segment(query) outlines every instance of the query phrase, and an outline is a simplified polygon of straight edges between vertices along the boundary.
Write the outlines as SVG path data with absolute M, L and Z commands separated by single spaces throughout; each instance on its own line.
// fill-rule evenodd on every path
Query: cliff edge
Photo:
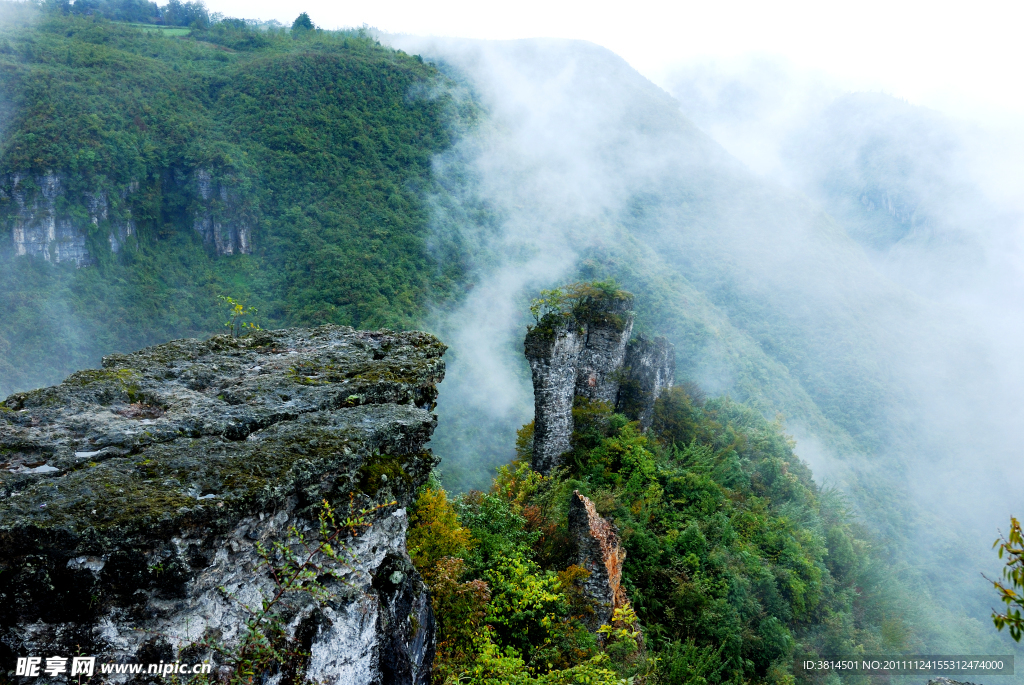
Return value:
M 57 387 L 12 395 L 0 404 L 0 662 L 13 665 L 17 656 L 95 655 L 98 662 L 212 661 L 222 674 L 261 602 L 281 589 L 271 574 L 281 554 L 262 555 L 276 543 L 297 550 L 299 534 L 316 541 L 325 501 L 332 504 L 340 520 L 366 509 L 365 521 L 347 528 L 334 546 L 345 561 L 321 581 L 327 592 L 280 602 L 281 638 L 294 657 L 265 677 L 336 683 L 427 683 L 433 654 L 434 626 L 428 595 L 405 550 L 406 508 L 436 462 L 425 446 L 435 426 L 434 401 L 444 373 L 444 344 L 426 333 L 363 332 L 340 326 L 263 332 L 241 339 L 180 340 L 131 354 L 105 357 L 102 369 L 77 372 Z

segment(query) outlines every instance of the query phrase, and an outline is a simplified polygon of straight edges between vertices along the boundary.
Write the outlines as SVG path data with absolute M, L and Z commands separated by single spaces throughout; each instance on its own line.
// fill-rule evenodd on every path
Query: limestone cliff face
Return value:
M 66 176 L 57 172 L 37 176 L 15 173 L 0 178 L 0 209 L 5 206 L 14 254 L 38 256 L 54 263 L 73 262 L 80 268 L 96 263 L 96 254 L 90 254 L 89 236 L 102 231 L 112 253 L 119 253 L 138 231 L 128 200 L 140 190 L 140 184 L 134 181 L 120 188 L 113 197 L 106 191 L 75 193 L 69 191 Z M 180 170 L 170 175 L 185 197 L 188 207 L 188 219 L 205 244 L 219 255 L 248 254 L 252 252 L 252 228 L 255 224 L 254 214 L 235 192 L 222 180 L 216 180 L 210 170 L 201 168 L 190 173 Z
M 627 348 L 633 328 L 634 319 L 631 310 L 633 302 L 631 298 L 609 300 L 603 304 L 599 313 L 591 319 L 586 327 L 586 340 L 577 363 L 575 394 L 596 401 L 604 401 L 615 407 L 618 396 L 621 379 L 620 371 L 624 364 Z
M 194 174 L 193 184 L 195 189 L 197 201 L 193 210 L 193 228 L 202 237 L 204 244 L 213 248 L 218 255 L 247 254 L 252 253 L 251 228 L 250 222 L 237 194 L 232 192 L 225 183 L 214 181 L 212 173 L 206 169 L 198 169 Z
M 305 682 L 348 684 L 427 683 L 433 654 L 434 626 L 428 595 L 405 550 L 406 508 L 436 462 L 425 446 L 437 422 L 431 412 L 444 368 L 444 344 L 424 333 L 358 332 L 344 326 L 262 332 L 251 338 L 177 341 L 131 354 L 105 357 L 102 370 L 77 372 L 57 387 L 13 395 L 0 404 L 0 663 L 13 665 L 15 656 L 95 654 L 102 661 L 212 661 L 223 669 L 226 659 L 205 646 L 211 641 L 237 647 L 251 610 L 277 589 L 256 545 L 295 544 L 297 531 L 316 540 L 322 500 L 331 501 L 343 519 L 352 501 L 357 509 L 380 504 L 363 526 L 346 532 L 338 546 L 347 560 L 339 580 L 325 580 L 331 596 L 319 599 L 300 593 L 281 606 L 287 637 L 296 652 L 307 652 L 268 677 L 301 673 Z
M 624 379 L 620 386 L 617 398 L 617 409 L 630 418 L 639 421 L 642 429 L 646 430 L 651 425 L 655 402 L 662 392 L 673 385 L 675 370 L 675 358 L 673 346 L 665 338 L 649 339 L 643 336 L 639 336 L 628 345 L 622 374 Z
M 576 396 L 607 403 L 633 420 L 639 420 L 643 428 L 649 427 L 655 401 L 662 391 L 672 385 L 675 371 L 674 348 L 662 338 L 652 341 L 642 337 L 630 341 L 634 320 L 631 297 L 624 296 L 591 302 L 579 312 L 548 315 L 527 333 L 525 344 L 525 353 L 532 370 L 535 401 L 535 417 L 533 447 L 533 469 L 545 474 L 561 465 L 561 456 L 570 449 L 573 428 L 572 407 Z
M 597 513 L 592 501 L 575 490 L 570 498 L 568 518 L 569 537 L 573 545 L 572 553 L 573 563 L 587 570 L 590 574 L 584 584 L 584 592 L 591 601 L 595 613 L 587 618 L 588 628 L 592 631 L 611 623 L 614 610 L 624 606 L 626 599 L 625 591 L 621 586 L 621 574 L 626 555 L 614 526 Z
M 577 380 L 578 361 L 585 344 L 585 334 L 574 327 L 561 327 L 550 336 L 528 334 L 526 341 L 526 354 L 531 366 L 535 399 L 535 413 L 533 455 L 533 469 L 546 474 L 558 465 L 560 455 L 569 449 L 572 430 L 572 419 L 571 412 Z
M 67 200 L 66 182 L 61 175 L 50 173 L 40 176 L 13 174 L 4 177 L 0 185 L 0 202 L 6 203 L 15 255 L 37 255 L 54 263 L 73 262 L 80 267 L 92 264 L 95 260 L 88 252 L 87 237 L 91 227 L 98 227 L 102 221 L 108 228 L 108 238 L 112 252 L 118 252 L 129 236 L 137 231 L 129 210 L 122 219 L 111 219 L 108 194 L 104 192 L 87 193 L 80 199 L 88 214 L 84 218 L 63 210 Z M 138 189 L 138 183 L 133 183 L 121 190 L 121 200 Z

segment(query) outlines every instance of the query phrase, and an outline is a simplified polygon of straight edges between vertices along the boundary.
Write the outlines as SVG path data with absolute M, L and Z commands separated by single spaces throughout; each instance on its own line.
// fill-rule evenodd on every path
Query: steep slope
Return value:
M 225 22 L 201 35 L 174 37 L 100 19 L 42 13 L 31 7 L 7 7 L 0 58 L 0 99 L 4 103 L 0 135 L 0 201 L 4 228 L 0 233 L 0 345 L 8 352 L 0 374 L 0 394 L 52 381 L 106 353 L 183 335 L 214 332 L 221 324 L 217 295 L 233 296 L 259 307 L 265 325 L 325 323 L 407 326 L 423 313 L 427 298 L 445 297 L 460 270 L 457 260 L 439 262 L 430 252 L 424 189 L 430 186 L 430 157 L 450 143 L 447 97 L 430 95 L 437 71 L 411 57 L 381 47 L 358 33 L 290 36 Z
M 837 222 L 803 196 L 752 174 L 680 114 L 676 103 L 611 53 L 590 44 L 543 40 L 490 43 L 392 37 L 390 43 L 420 54 L 472 89 L 490 119 L 442 157 L 438 168 L 461 187 L 460 203 L 441 206 L 442 217 L 459 217 L 460 241 L 470 249 L 475 286 L 460 306 L 437 324 L 453 347 L 449 379 L 438 400 L 443 419 L 434 441 L 452 485 L 483 485 L 488 468 L 509 458 L 515 426 L 530 420 L 528 372 L 517 356 L 528 296 L 563 279 L 613 277 L 639 297 L 638 330 L 666 335 L 676 345 L 678 380 L 694 381 L 707 392 L 750 402 L 768 417 L 780 412 L 818 478 L 839 484 L 888 550 L 890 562 L 943 597 L 928 609 L 939 612 L 919 626 L 930 645 L 951 649 L 989 643 L 987 590 L 979 571 L 997 572 L 979 541 L 1004 523 L 1003 493 L 1009 494 L 1008 478 L 968 475 L 972 416 L 995 425 L 1009 413 L 979 392 L 993 376 L 979 339 L 967 325 L 951 325 L 948 309 L 890 280 Z M 935 506 L 953 483 L 962 488 L 963 509 Z M 986 444 L 996 445 L 1007 433 L 997 425 Z M 970 374 L 969 394 L 960 393 L 959 380 Z M 925 553 L 906 554 L 908 544 Z
M 22 7 L 0 45 L 4 100 L 0 121 L 8 232 L 0 278 L 0 393 L 58 377 L 98 354 L 219 327 L 215 295 L 238 296 L 259 307 L 265 325 L 330 322 L 403 327 L 423 322 L 452 343 L 449 378 L 439 396 L 440 423 L 434 442 L 448 478 L 462 487 L 486 485 L 495 466 L 511 458 L 515 429 L 532 418 L 529 371 L 520 354 L 529 296 L 566 279 L 613 277 L 638 296 L 637 332 L 666 335 L 675 346 L 678 379 L 748 402 L 766 417 L 781 413 L 817 475 L 839 482 L 908 577 L 920 578 L 928 557 L 902 554 L 903 544 L 947 524 L 913 500 L 919 482 L 926 502 L 941 483 L 913 479 L 922 464 L 939 474 L 971 446 L 973 420 L 981 416 L 987 445 L 1014 444 L 993 428 L 1011 414 L 983 397 L 992 371 L 982 351 L 968 367 L 958 361 L 976 342 L 968 325 L 951 326 L 944 308 L 888 278 L 843 227 L 808 199 L 751 173 L 679 113 L 678 104 L 611 53 L 593 45 L 559 41 L 488 43 L 387 38 L 426 63 L 354 33 L 286 35 L 225 22 L 183 39 L 98 20 L 43 14 Z M 960 619 L 969 613 L 982 619 L 988 608 L 961 592 L 926 644 L 953 649 L 967 631 L 976 645 L 985 631 Z M 943 556 L 970 559 L 956 535 L 939 540 Z M 1002 520 L 987 510 L 979 515 L 991 530 Z M 958 378 L 973 377 L 969 393 L 958 396 Z M 966 575 L 978 590 L 977 565 Z

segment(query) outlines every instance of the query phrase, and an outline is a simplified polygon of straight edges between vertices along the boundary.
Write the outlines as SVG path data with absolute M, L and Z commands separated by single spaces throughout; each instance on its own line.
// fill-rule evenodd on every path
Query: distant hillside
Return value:
M 460 276 L 458 260 L 441 258 L 445 246 L 429 243 L 427 206 L 432 156 L 450 144 L 454 111 L 446 96 L 432 94 L 440 76 L 423 61 L 381 46 L 360 33 L 258 31 L 241 22 L 224 22 L 186 36 L 172 36 L 127 24 L 9 5 L 0 35 L 0 346 L 0 394 L 56 381 L 77 367 L 96 364 L 99 354 L 219 329 L 224 319 L 217 295 L 233 296 L 259 308 L 263 326 L 336 322 L 366 327 L 408 326 L 422 316 L 427 299 L 444 299 Z

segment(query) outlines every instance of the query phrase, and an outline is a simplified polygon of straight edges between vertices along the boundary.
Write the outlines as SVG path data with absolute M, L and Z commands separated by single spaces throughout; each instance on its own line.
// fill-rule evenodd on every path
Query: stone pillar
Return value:
M 622 374 L 624 379 L 619 387 L 616 410 L 632 420 L 638 420 L 642 429 L 646 430 L 651 425 L 655 401 L 665 389 L 670 388 L 674 382 L 675 368 L 674 346 L 664 338 L 649 339 L 640 335 L 627 346 Z
M 576 491 L 570 497 L 568 518 L 569 536 L 573 547 L 573 563 L 586 569 L 590 574 L 583 587 L 584 594 L 591 600 L 595 613 L 586 619 L 587 628 L 594 632 L 603 625 L 610 624 L 615 609 L 622 607 L 626 601 L 625 591 L 621 586 L 621 574 L 626 555 L 614 526 L 596 512 L 593 502 Z
M 591 400 L 603 401 L 614 407 L 618 395 L 621 377 L 620 370 L 624 363 L 627 345 L 633 329 L 634 317 L 630 310 L 633 303 L 632 297 L 612 301 L 588 324 L 585 345 L 580 357 L 576 380 L 575 394 Z
M 578 363 L 585 339 L 574 320 L 568 324 L 551 329 L 538 327 L 529 331 L 525 343 L 525 352 L 531 366 L 535 400 L 535 415 L 532 465 L 535 471 L 546 474 L 559 465 L 559 457 L 570 448 L 570 440 L 573 428 L 571 415 Z

